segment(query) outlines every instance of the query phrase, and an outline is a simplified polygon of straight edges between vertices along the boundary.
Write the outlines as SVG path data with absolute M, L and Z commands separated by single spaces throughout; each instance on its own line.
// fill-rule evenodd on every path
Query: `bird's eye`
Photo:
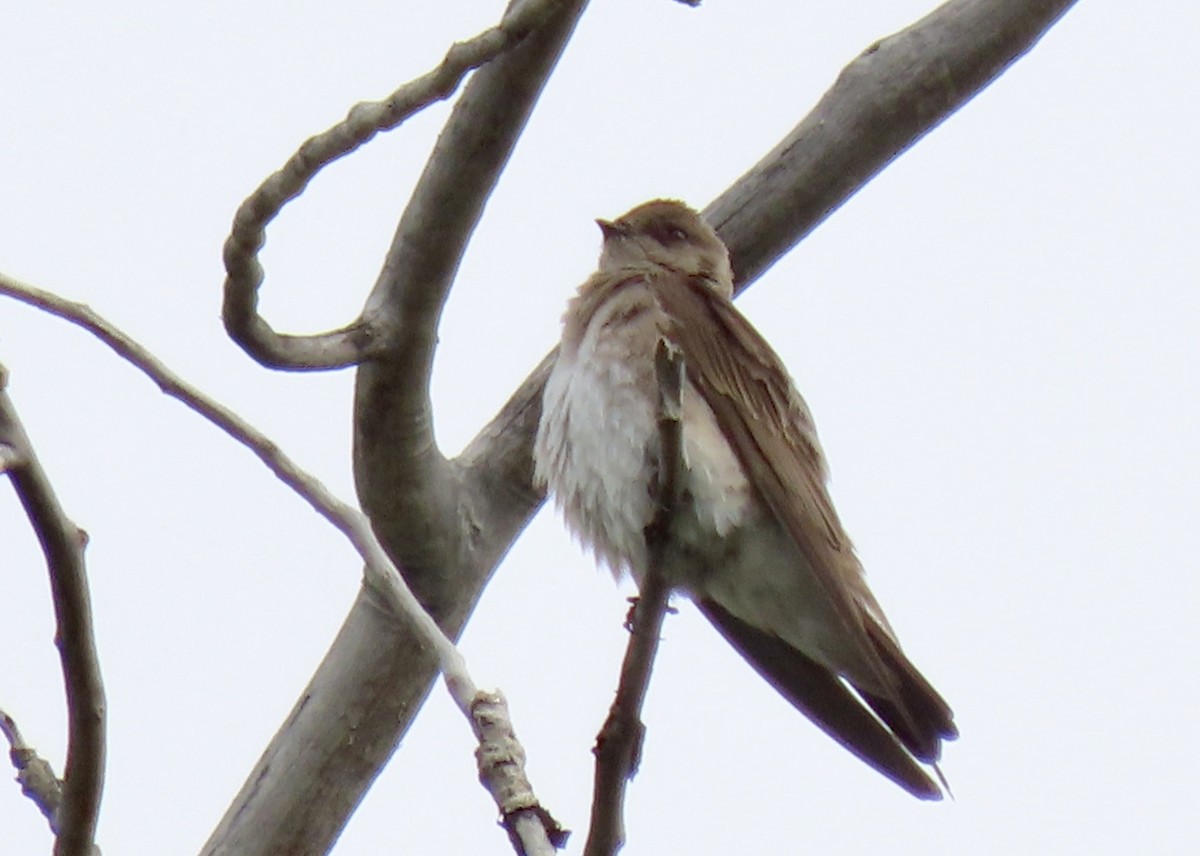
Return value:
M 683 227 L 663 224 L 650 230 L 650 234 L 663 246 L 669 246 L 689 242 L 691 238 L 690 234 Z

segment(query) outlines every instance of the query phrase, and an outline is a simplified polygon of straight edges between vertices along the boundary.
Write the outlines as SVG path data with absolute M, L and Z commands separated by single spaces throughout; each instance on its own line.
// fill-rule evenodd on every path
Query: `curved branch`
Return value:
M 52 823 L 56 833 L 55 856 L 88 856 L 92 854 L 104 777 L 106 741 L 105 728 L 106 714 L 104 689 L 96 650 L 90 599 L 83 553 L 88 536 L 67 518 L 24 430 L 5 388 L 6 373 L 0 364 L 0 448 L 7 447 L 4 471 L 8 474 L 46 556 L 57 624 L 56 641 L 62 664 L 68 712 L 68 748 L 60 799 Z
M 447 610 L 439 593 L 454 570 L 465 565 L 474 527 L 462 518 L 457 476 L 435 444 L 429 386 L 440 315 L 470 236 L 587 1 L 564 0 L 540 29 L 516 49 L 476 73 L 456 103 L 399 222 L 379 278 L 367 302 L 367 313 L 379 334 L 379 357 L 361 365 L 356 377 L 354 468 L 360 501 L 388 547 L 416 576 L 410 579 L 428 609 L 448 627 L 459 626 L 466 614 L 460 605 Z M 423 578 L 436 569 L 429 586 Z
M 356 393 L 355 468 L 361 503 L 390 554 L 401 559 L 413 590 L 449 635 L 458 635 L 476 598 L 459 599 L 452 590 L 479 592 L 496 561 L 480 562 L 470 547 L 476 528 L 462 513 L 456 474 L 435 447 L 426 387 L 435 339 L 434 327 L 466 239 L 585 4 L 584 0 L 563 0 L 554 6 L 551 17 L 520 45 L 475 73 L 455 108 L 399 226 L 383 272 L 365 310 L 381 345 L 359 369 Z M 327 851 L 379 770 L 387 762 L 428 691 L 437 665 L 409 630 L 389 620 L 372 589 L 364 586 L 329 651 L 282 728 L 264 752 L 202 851 L 206 854 L 315 854 Z
M 453 44 L 438 67 L 406 84 L 381 101 L 359 103 L 352 108 L 342 122 L 304 142 L 280 170 L 273 174 L 239 207 L 223 251 L 227 276 L 224 289 L 223 318 L 229 336 L 259 362 L 273 368 L 300 370 L 335 369 L 357 364 L 371 355 L 374 342 L 371 327 L 361 320 L 332 332 L 305 336 L 279 334 L 258 314 L 258 291 L 265 274 L 257 256 L 266 239 L 265 229 L 288 202 L 300 194 L 322 168 L 367 143 L 380 132 L 390 130 L 434 102 L 451 96 L 467 74 L 517 45 L 545 21 L 561 0 L 529 0 L 514 5 L 499 24 L 467 41 Z

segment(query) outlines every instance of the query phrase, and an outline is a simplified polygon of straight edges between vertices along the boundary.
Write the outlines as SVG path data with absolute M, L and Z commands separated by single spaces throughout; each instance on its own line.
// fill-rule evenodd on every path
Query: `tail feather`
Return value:
M 917 706 L 911 716 L 892 701 L 863 694 L 861 700 L 837 675 L 787 643 L 738 619 L 712 600 L 699 600 L 696 605 L 718 630 L 786 699 L 846 749 L 920 799 L 940 800 L 944 792 L 917 759 L 932 761 L 940 753 L 940 738 L 951 739 L 955 735 L 948 707 L 908 662 L 893 641 L 891 649 L 878 641 L 885 663 L 893 665 L 893 650 L 909 668 L 900 672 L 902 676 L 914 675 L 919 682 L 913 681 L 909 692 L 902 696 L 904 708 L 909 708 L 908 693 L 916 699 L 924 688 L 940 705 Z M 939 723 L 937 728 L 929 731 L 929 723 Z M 904 687 L 909 687 L 909 679 L 903 676 Z M 942 718 L 930 716 L 936 710 Z
M 859 690 L 863 698 L 910 752 L 922 761 L 933 763 L 940 758 L 942 742 L 955 739 L 958 735 L 951 709 L 940 695 L 908 659 L 890 634 L 869 619 L 866 623 L 868 636 L 885 667 L 895 680 L 897 699 L 888 698 Z

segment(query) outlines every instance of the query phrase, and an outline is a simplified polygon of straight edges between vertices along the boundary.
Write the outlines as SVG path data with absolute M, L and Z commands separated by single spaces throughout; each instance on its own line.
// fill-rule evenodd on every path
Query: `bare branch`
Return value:
M 459 475 L 435 448 L 427 384 L 436 336 L 435 325 L 470 231 L 584 6 L 584 0 L 562 0 L 545 23 L 512 50 L 477 71 L 460 97 L 402 220 L 366 313 L 380 338 L 379 355 L 360 366 L 357 380 L 355 466 L 361 503 L 391 555 L 400 558 L 413 591 L 447 633 L 456 636 L 506 545 L 485 540 L 491 557 L 475 548 L 480 532 L 460 497 Z M 338 636 L 282 728 L 265 751 L 204 848 L 206 854 L 326 853 L 376 774 L 391 755 L 427 693 L 437 665 L 408 630 L 386 620 L 371 589 L 362 590 Z M 526 519 L 536 505 L 523 499 L 515 505 Z M 476 593 L 466 600 L 457 597 L 458 590 Z
M 319 479 L 303 470 L 272 441 L 238 415 L 199 390 L 163 364 L 144 347 L 86 305 L 69 300 L 0 274 L 0 292 L 46 311 L 89 331 L 155 382 L 164 393 L 192 409 L 256 455 L 267 468 L 347 537 L 366 565 L 366 582 L 382 593 L 399 617 L 412 623 L 423 646 L 434 652 L 453 698 L 469 720 L 476 689 L 453 642 L 446 637 L 415 598 L 400 573 L 375 536 L 367 519 L 360 511 L 337 498 Z M 32 453 L 19 442 L 25 438 L 7 423 L 7 398 L 0 388 L 0 440 L 22 451 L 28 468 Z
M 6 470 L 41 545 L 46 558 L 57 625 L 56 640 L 62 665 L 68 714 L 68 749 L 60 800 L 53 819 L 56 832 L 55 856 L 89 856 L 93 851 L 96 826 L 103 787 L 105 759 L 105 696 L 95 644 L 90 598 L 83 555 L 87 535 L 67 518 L 22 426 L 5 386 L 0 382 L 0 447 L 8 447 Z M 6 380 L 7 374 L 0 366 L 0 381 Z M 0 286 L 8 284 L 0 278 Z
M 378 281 L 368 300 L 368 314 L 378 326 L 386 356 L 361 365 L 356 378 L 356 423 L 355 472 L 362 507 L 372 519 L 389 549 L 413 569 L 460 567 L 474 527 L 462 524 L 457 477 L 435 445 L 429 387 L 440 315 L 471 233 L 585 4 L 584 0 L 565 0 L 540 30 L 515 50 L 477 72 L 460 96 L 402 215 Z M 414 583 L 434 616 L 444 616 L 436 595 Z
M 569 833 L 542 807 L 533 792 L 524 769 L 526 755 L 515 734 L 506 702 L 502 694 L 480 692 L 472 707 L 472 717 L 479 743 L 476 753 L 480 780 L 495 799 L 503 822 L 518 856 L 551 856 L 556 850 L 565 846 Z
M 56 776 L 49 762 L 41 758 L 33 747 L 26 742 L 15 721 L 6 711 L 0 709 L 0 728 L 10 747 L 10 759 L 17 772 L 16 779 L 25 795 L 31 799 L 47 820 L 53 833 L 58 836 L 58 813 L 62 800 L 62 783 Z
M 523 770 L 524 752 L 517 741 L 501 695 L 478 691 L 458 650 L 422 607 L 375 536 L 365 515 L 335 497 L 318 479 L 304 471 L 263 434 L 233 412 L 193 387 L 155 358 L 147 349 L 83 304 L 73 302 L 0 274 L 0 291 L 87 329 L 149 377 L 166 393 L 190 407 L 255 454 L 270 470 L 348 538 L 365 562 L 367 586 L 383 594 L 396 616 L 408 621 L 422 648 L 433 652 L 441 668 L 449 692 L 480 740 L 479 758 L 490 757 L 489 776 L 481 776 L 507 821 L 534 816 L 539 824 L 521 823 L 523 836 L 531 839 L 525 853 L 537 853 L 536 828 L 544 841 L 566 840 L 562 829 L 536 800 Z M 37 464 L 14 414 L 10 417 L 6 395 L 0 385 L 0 459 L 18 480 L 21 470 Z M 507 760 L 502 764 L 496 760 L 502 753 Z
M 530 485 L 530 446 L 549 357 L 458 459 L 447 463 L 435 449 L 425 386 L 435 338 L 433 328 L 445 297 L 441 281 L 454 273 L 460 252 L 439 247 L 445 228 L 451 239 L 468 233 L 482 202 L 460 203 L 453 193 L 451 162 L 439 186 L 427 169 L 427 179 L 454 208 L 443 215 L 428 208 L 428 245 L 402 246 L 402 228 L 369 308 L 373 330 L 384 329 L 382 355 L 359 372 L 356 466 L 362 499 L 392 555 L 402 557 L 419 595 L 451 635 L 458 633 L 494 567 L 543 499 Z M 818 109 L 849 105 L 839 134 L 826 138 L 814 133 L 781 146 L 708 209 L 734 255 L 743 284 L 751 281 L 884 164 L 946 115 L 892 116 L 900 129 L 882 156 L 871 143 L 880 128 L 859 118 L 875 114 L 881 102 L 910 103 L 914 87 L 936 92 L 936 81 L 954 80 L 959 105 L 1032 44 L 1070 3 L 955 0 L 897 40 L 897 51 L 876 50 L 875 78 L 843 76 L 837 98 Z M 334 645 L 284 729 L 269 748 L 209 844 L 209 852 L 324 852 L 412 719 L 437 669 L 406 629 L 396 627 L 367 589 L 361 594 Z M 523 63 L 550 67 L 579 8 L 563 11 L 559 31 L 547 27 L 514 51 L 476 73 L 468 88 L 486 95 L 492 85 L 498 111 L 512 109 L 514 96 L 497 83 Z M 330 726 L 349 711 L 359 715 L 349 750 L 344 731 Z M 931 36 L 920 27 L 954 18 L 952 35 Z M 844 146 L 850 153 L 846 163 L 804 157 L 809 148 L 827 157 Z M 388 329 L 402 318 L 416 325 L 408 339 Z M 515 96 L 518 130 L 532 98 Z M 987 43 L 973 54 L 946 40 Z M 305 782 L 285 793 L 279 783 L 288 778 Z M 860 98 L 883 79 L 892 87 Z M 449 129 L 438 149 L 453 150 Z M 501 115 L 495 121 L 507 135 L 508 120 Z M 848 186 L 835 183 L 841 173 L 852 177 Z M 401 378 L 388 376 L 398 367 L 408 374 Z
M 660 340 L 656 349 L 655 364 L 659 395 L 657 416 L 661 451 L 656 513 L 645 533 L 649 559 L 645 577 L 639 582 L 639 595 L 631 611 L 630 636 L 615 698 L 594 748 L 596 762 L 591 821 L 583 856 L 612 856 L 624 845 L 623 805 L 626 785 L 637 772 L 645 730 L 641 716 L 670 594 L 670 581 L 665 572 L 665 558 L 674 512 L 679 500 L 682 465 L 682 387 L 684 367 L 683 357 L 667 340 Z
M 467 41 L 453 44 L 438 67 L 406 84 L 381 101 L 359 103 L 352 108 L 342 122 L 309 139 L 239 207 L 223 252 L 227 274 L 224 293 L 223 316 L 228 334 L 260 363 L 276 368 L 306 370 L 341 368 L 359 363 L 371 355 L 377 342 L 369 325 L 361 320 L 337 330 L 317 335 L 279 335 L 258 313 L 258 291 L 265 274 L 257 256 L 266 239 L 266 228 L 288 202 L 298 196 L 324 166 L 356 150 L 383 131 L 390 130 L 429 105 L 452 95 L 467 74 L 518 44 L 552 14 L 562 0 L 525 0 L 512 6 L 500 23 Z
M 880 170 L 996 79 L 1009 65 L 1032 48 L 1040 38 L 1076 0 L 951 0 L 909 27 L 868 47 L 843 70 L 834 84 L 815 107 L 783 141 L 703 212 L 730 249 L 739 292 L 753 281 L 864 185 Z

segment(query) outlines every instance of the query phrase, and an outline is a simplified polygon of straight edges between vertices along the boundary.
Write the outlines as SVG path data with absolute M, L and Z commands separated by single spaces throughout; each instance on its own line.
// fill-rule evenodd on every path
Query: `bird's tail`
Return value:
M 944 791 L 920 762 L 933 763 L 940 754 L 941 741 L 957 735 L 948 706 L 913 666 L 882 627 L 870 635 L 885 665 L 894 672 L 900 689 L 896 700 L 852 690 L 839 676 L 779 638 L 743 622 L 712 600 L 697 600 L 698 607 L 717 629 L 785 698 L 834 739 L 871 766 L 920 799 L 941 800 Z

